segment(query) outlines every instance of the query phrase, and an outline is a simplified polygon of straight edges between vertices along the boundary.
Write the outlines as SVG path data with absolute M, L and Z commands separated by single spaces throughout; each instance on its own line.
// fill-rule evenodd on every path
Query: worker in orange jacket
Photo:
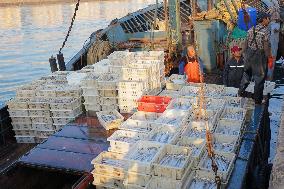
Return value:
M 196 54 L 196 52 L 193 46 L 188 46 L 186 55 L 182 57 L 179 63 L 179 74 L 182 75 L 186 74 L 187 76 L 187 81 L 190 82 L 198 83 L 202 81 L 200 80 L 203 79 L 203 64 L 201 60 Z

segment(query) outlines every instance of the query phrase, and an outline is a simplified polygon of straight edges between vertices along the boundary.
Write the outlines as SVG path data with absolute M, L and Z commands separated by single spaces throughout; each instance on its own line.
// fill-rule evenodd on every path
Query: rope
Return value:
M 76 16 L 77 11 L 78 11 L 80 0 L 78 0 L 78 2 L 76 4 L 75 10 L 72 18 L 71 23 L 68 30 L 67 34 L 64 41 L 63 42 L 63 43 L 59 51 L 59 53 L 60 55 L 63 48 L 64 48 L 65 44 L 67 41 L 73 26 Z

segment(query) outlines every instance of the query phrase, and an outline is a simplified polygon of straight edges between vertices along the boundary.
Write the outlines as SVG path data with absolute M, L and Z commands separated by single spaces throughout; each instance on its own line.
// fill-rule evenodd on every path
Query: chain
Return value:
M 80 0 L 78 0 L 78 2 L 76 4 L 75 10 L 72 18 L 71 23 L 68 30 L 67 34 L 64 41 L 63 42 L 62 46 L 59 51 L 59 55 L 60 54 L 65 45 L 65 44 L 67 41 L 73 26 L 76 16 L 77 11 L 79 7 Z

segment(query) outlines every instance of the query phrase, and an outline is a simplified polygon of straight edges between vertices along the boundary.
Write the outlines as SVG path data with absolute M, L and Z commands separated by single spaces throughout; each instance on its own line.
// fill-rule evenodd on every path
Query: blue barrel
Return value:
M 256 25 L 257 15 L 257 10 L 254 8 L 249 7 L 251 8 L 246 8 L 246 10 L 248 13 L 250 17 L 250 20 L 248 24 L 245 23 L 244 18 L 244 13 L 243 9 L 240 9 L 238 13 L 238 27 L 241 29 L 246 31 L 250 29 L 251 27 Z

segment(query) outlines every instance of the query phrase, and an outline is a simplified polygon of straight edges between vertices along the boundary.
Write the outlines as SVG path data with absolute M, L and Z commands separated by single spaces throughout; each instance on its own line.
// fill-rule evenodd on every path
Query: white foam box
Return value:
M 126 178 L 124 182 L 124 185 L 128 187 L 126 188 L 141 188 L 146 187 L 149 182 L 151 178 L 151 175 L 141 174 L 134 172 L 128 172 L 126 176 Z
M 246 106 L 247 100 L 246 98 L 238 97 L 228 97 L 224 98 L 226 99 L 226 105 L 227 107 L 231 107 L 244 108 Z
M 180 89 L 179 95 L 183 97 L 197 97 L 199 95 L 200 87 L 196 86 L 186 86 L 182 87 L 182 89 Z
M 219 151 L 231 153 L 235 153 L 236 150 L 238 146 L 238 136 L 227 135 L 223 135 L 214 133 L 212 139 L 213 137 L 212 144 L 215 151 Z
M 85 97 L 86 96 L 99 96 L 99 92 L 97 88 L 87 87 L 82 87 L 83 93 L 82 95 Z
M 53 117 L 55 118 L 52 118 L 52 119 L 54 123 L 54 124 L 58 125 L 62 125 L 67 124 L 75 120 L 75 116 L 74 118 L 59 118 L 61 117 L 57 118 Z
M 179 146 L 171 145 L 165 145 L 161 150 L 158 158 L 154 164 L 154 174 L 155 176 L 164 177 L 176 180 L 181 180 L 187 168 L 192 166 L 192 161 L 190 157 L 192 150 L 189 148 Z M 179 155 L 184 156 L 184 163 L 179 167 L 171 165 L 162 165 L 161 163 L 164 157 L 168 155 Z
M 235 120 L 244 121 L 245 117 L 246 119 L 246 114 L 247 110 L 243 108 L 237 108 L 229 107 L 225 107 L 225 108 L 221 115 L 221 119 Z
M 104 111 L 96 112 L 98 119 L 102 126 L 107 130 L 118 128 L 121 124 L 123 122 L 124 118 L 117 110 L 110 110 L 108 111 Z
M 174 98 L 178 98 L 179 96 L 179 92 L 174 90 L 162 90 L 162 92 L 158 95 L 161 96 L 165 96 Z
M 239 136 L 240 136 L 243 125 L 243 122 L 239 120 L 234 120 L 221 119 L 218 123 L 216 128 L 215 133 L 228 135 Z
M 189 122 L 187 126 L 184 129 L 181 134 L 182 137 L 199 138 L 205 139 L 206 135 L 206 122 L 204 121 L 191 121 L 193 122 Z M 214 128 L 213 125 L 209 122 L 208 121 L 208 126 L 211 132 L 215 129 Z
M 32 117 L 50 117 L 51 115 L 51 114 L 50 110 L 29 110 L 29 116 Z
M 167 107 L 167 109 L 185 110 L 183 111 L 185 111 L 193 108 L 197 102 L 197 98 L 174 98 L 174 100 L 173 98 Z
M 188 116 L 188 112 L 187 111 L 171 109 L 167 109 L 169 110 L 165 110 L 162 114 L 155 122 L 158 123 L 162 124 L 171 125 L 175 127 L 182 127 L 185 123 Z
M 117 97 L 118 96 L 118 92 L 115 88 L 115 90 L 99 90 L 98 93 L 99 91 L 99 96 L 104 97 Z
M 98 82 L 98 89 L 101 90 L 116 90 L 117 86 L 118 78 L 119 80 L 119 75 L 111 73 L 105 73 L 107 74 L 103 74 L 99 77 Z
M 100 105 L 108 105 L 106 106 L 112 105 L 116 105 L 118 101 L 116 97 L 99 97 L 100 101 Z
M 98 174 L 93 171 L 92 173 L 94 178 L 93 185 L 97 185 L 106 187 L 111 188 L 123 189 L 125 188 L 123 184 L 123 179 L 118 179 L 114 178 L 111 176 L 100 174 Z
M 147 134 L 145 133 L 143 133 L 132 131 L 117 130 L 106 140 L 110 142 L 110 150 L 119 153 L 127 153 L 136 142 L 140 140 L 144 140 L 147 136 Z
M 188 178 L 185 184 L 184 188 L 187 189 L 196 189 L 197 187 L 202 188 L 206 187 L 205 186 L 199 183 L 203 181 L 205 183 L 206 181 L 206 185 L 208 188 L 209 186 L 208 184 L 210 183 L 211 188 L 217 188 L 215 181 L 215 175 L 206 171 L 197 170 L 192 172 L 191 173 Z M 226 188 L 226 184 L 222 183 L 221 184 L 221 188 L 219 189 L 224 189 Z M 195 181 L 199 181 L 197 185 L 192 182 L 197 182 Z
M 19 110 L 12 110 L 8 109 L 9 115 L 12 117 L 29 117 L 29 110 L 28 109 L 24 110 L 25 109 Z
M 130 131 L 143 132 L 148 134 L 153 129 L 152 124 L 148 123 L 150 122 L 144 121 L 129 119 L 128 119 L 124 122 L 123 122 L 119 128 L 119 129 L 127 131 Z
M 82 102 L 81 103 L 82 99 L 80 98 L 59 98 L 52 100 L 50 103 L 50 107 L 51 111 L 56 110 L 73 110 L 80 106 L 81 106 Z
M 48 124 L 52 124 L 53 122 L 52 118 L 50 117 L 31 117 L 31 120 L 33 124 L 40 123 Z
M 7 104 L 9 109 L 11 110 L 15 109 L 14 110 L 28 109 L 28 102 L 31 100 L 29 99 L 11 99 L 13 100 L 9 100 L 6 104 Z
M 97 95 L 92 96 L 88 95 L 90 96 L 84 96 L 84 102 L 87 104 L 99 104 L 100 102 L 100 97 Z
M 163 145 L 158 143 L 146 141 L 138 141 L 133 147 L 131 151 L 126 155 L 125 159 L 127 160 L 128 164 L 128 171 L 146 175 L 151 175 L 153 171 L 153 167 L 152 163 L 156 161 L 159 155 L 160 150 L 161 150 Z M 148 150 L 152 150 L 151 152 Z
M 183 177 L 179 180 L 167 178 L 161 177 L 153 176 L 146 187 L 148 189 L 159 189 L 157 188 L 166 189 L 183 189 L 184 186 L 186 182 L 191 171 L 191 167 L 189 166 L 188 166 L 184 173 Z
M 36 130 L 35 133 L 36 138 L 37 137 L 44 138 L 49 137 L 49 136 L 54 134 L 55 132 L 55 130 L 40 130 L 42 131 Z
M 191 149 L 192 150 L 192 154 L 191 152 L 190 157 L 192 158 L 193 162 L 192 161 L 193 165 L 191 166 L 195 167 L 197 166 L 201 158 L 206 150 L 206 143 L 205 139 L 197 138 L 184 137 L 180 137 L 176 140 L 175 145 L 180 146 L 186 147 Z
M 139 112 L 135 112 L 129 119 L 144 121 L 153 122 L 157 120 L 160 116 L 161 114 L 159 113 L 151 112 L 137 111 Z
M 52 117 L 55 118 L 75 118 L 81 114 L 82 113 L 82 109 L 81 105 L 77 107 L 73 110 L 66 110 L 62 109 L 52 110 Z
M 34 136 L 35 132 L 34 134 L 34 130 L 21 130 L 13 129 L 15 133 L 16 136 Z
M 175 127 L 168 125 L 158 124 L 154 123 L 150 125 L 153 127 L 151 128 L 153 128 L 151 132 L 149 132 L 147 138 L 146 136 L 145 140 L 159 143 L 168 144 L 174 144 L 179 135 L 178 129 Z
M 94 170 L 93 172 L 97 174 L 101 174 L 110 176 L 117 179 L 123 179 L 125 178 L 127 173 L 126 173 L 128 166 L 127 168 L 127 163 L 125 162 L 124 155 L 122 154 L 112 152 L 108 152 L 104 151 L 105 152 L 100 153 L 97 157 L 93 159 L 91 163 L 93 164 L 95 169 Z M 107 161 L 108 160 L 112 163 L 107 163 Z
M 101 105 L 97 104 L 92 104 L 84 103 L 84 104 L 86 111 L 101 111 L 102 109 Z
M 35 136 L 15 136 L 17 143 L 35 143 Z
M 47 130 L 53 130 L 54 129 L 53 124 L 38 123 L 33 123 L 32 125 L 32 129 L 35 130 L 44 130 L 42 131 Z
M 30 130 L 31 128 L 31 123 L 12 123 L 13 129 L 18 130 Z
M 183 86 L 187 85 L 186 79 L 185 75 L 172 74 L 166 81 L 166 89 L 169 90 L 173 90 L 178 91 L 182 89 L 183 87 Z
M 229 153 L 217 151 L 215 151 L 215 155 L 214 159 L 218 167 L 218 173 L 221 178 L 222 181 L 226 183 L 230 177 L 231 174 L 234 167 L 234 164 L 236 156 L 234 153 Z M 211 166 L 211 159 L 209 158 L 207 153 L 206 152 L 200 161 L 200 162 L 198 166 L 199 169 L 210 172 L 211 174 L 215 174 Z M 224 159 L 226 159 L 227 165 L 228 166 L 222 166 L 218 163 L 217 162 L 219 157 L 221 157 Z
M 10 116 L 12 120 L 12 124 L 31 124 L 32 122 L 30 117 L 14 117 L 10 115 Z
M 49 99 L 39 98 L 33 98 L 29 101 L 31 102 L 28 102 L 28 108 L 31 110 L 49 110 L 50 108 Z

